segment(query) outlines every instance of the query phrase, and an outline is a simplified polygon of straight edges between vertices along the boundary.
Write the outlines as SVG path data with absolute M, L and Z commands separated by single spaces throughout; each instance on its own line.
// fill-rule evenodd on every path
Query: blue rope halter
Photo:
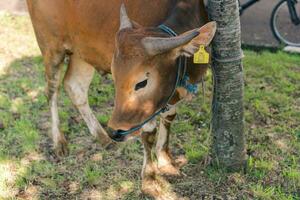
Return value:
M 198 92 L 198 86 L 197 84 L 193 84 L 189 83 L 189 76 L 186 74 L 187 58 L 183 56 L 182 56 L 178 59 L 184 60 L 184 72 L 183 77 L 180 82 L 178 86 L 183 87 L 190 93 L 195 94 Z M 169 27 L 163 24 L 157 27 L 159 28 L 170 35 L 174 37 L 178 36 L 178 34 L 173 30 Z
M 182 56 L 177 60 L 178 64 L 176 77 L 176 81 L 174 87 L 174 88 L 165 105 L 165 106 L 160 109 L 148 118 L 142 123 L 126 131 L 122 130 L 118 130 L 113 132 L 114 133 L 110 133 L 110 137 L 117 142 L 122 141 L 125 136 L 130 134 L 142 128 L 145 124 L 154 119 L 158 115 L 167 111 L 171 108 L 170 107 L 169 101 L 171 100 L 175 93 L 177 87 L 182 87 L 186 88 L 189 92 L 194 94 L 198 92 L 198 87 L 196 84 L 192 84 L 188 83 L 189 78 L 186 72 L 187 58 L 183 56 Z M 167 26 L 163 24 L 161 24 L 158 28 L 167 33 L 173 37 L 179 36 L 177 34 L 177 33 Z M 183 77 L 181 80 L 180 75 L 183 71 Z

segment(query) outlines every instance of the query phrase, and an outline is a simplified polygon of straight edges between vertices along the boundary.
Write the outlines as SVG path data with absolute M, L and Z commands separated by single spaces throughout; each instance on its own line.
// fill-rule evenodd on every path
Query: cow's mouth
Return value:
M 114 141 L 119 142 L 123 142 L 131 139 L 139 135 L 140 133 L 140 128 L 137 129 L 132 131 L 128 134 L 128 131 L 122 130 L 117 130 L 115 131 L 110 129 L 109 131 L 108 129 L 108 134 L 110 138 Z
M 135 136 L 140 133 L 143 126 L 154 119 L 155 119 L 155 117 L 168 110 L 169 110 L 169 104 L 166 105 L 166 106 L 160 109 L 156 112 L 154 113 L 143 122 L 140 124 L 128 130 L 117 130 L 109 129 L 108 132 L 109 137 L 113 140 L 117 142 L 122 142 L 127 140 L 133 136 Z
M 123 130 L 111 131 L 109 129 L 108 133 L 109 137 L 113 140 L 117 142 L 121 142 L 124 141 L 124 140 L 126 136 L 126 135 L 121 134 L 124 132 Z

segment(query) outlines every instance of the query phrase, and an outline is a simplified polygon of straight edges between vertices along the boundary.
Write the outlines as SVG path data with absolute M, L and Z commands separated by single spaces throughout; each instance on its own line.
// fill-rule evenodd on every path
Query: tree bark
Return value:
M 244 128 L 243 96 L 244 84 L 243 75 L 241 41 L 241 35 L 238 0 L 208 0 L 208 11 L 211 20 L 216 21 L 218 26 L 216 34 L 212 44 L 212 64 L 214 88 L 212 106 L 212 120 L 211 124 L 212 136 L 212 153 L 214 162 L 221 166 L 232 171 L 236 171 L 241 169 L 244 167 L 246 158 L 245 151 Z

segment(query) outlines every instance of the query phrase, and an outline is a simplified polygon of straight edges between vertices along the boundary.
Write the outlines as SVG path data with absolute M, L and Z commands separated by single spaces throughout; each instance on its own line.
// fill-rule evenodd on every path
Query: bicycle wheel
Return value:
M 287 0 L 282 0 L 277 4 L 273 10 L 271 18 L 271 25 L 272 31 L 275 37 L 279 42 L 287 45 L 300 47 L 300 24 L 296 25 L 292 22 L 291 16 L 289 10 Z M 298 15 L 300 14 L 300 3 L 296 0 L 295 1 L 295 8 Z

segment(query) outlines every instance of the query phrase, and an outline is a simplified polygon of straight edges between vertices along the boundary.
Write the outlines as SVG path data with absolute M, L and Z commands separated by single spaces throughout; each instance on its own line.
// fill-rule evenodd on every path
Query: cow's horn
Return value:
M 151 55 L 156 55 L 170 50 L 178 47 L 187 43 L 192 40 L 192 39 L 198 35 L 199 35 L 199 31 L 195 30 L 192 31 L 186 34 L 175 37 L 168 38 L 154 37 L 145 37 L 142 41 L 142 42 L 147 53 Z
M 121 30 L 125 28 L 131 28 L 133 27 L 131 22 L 127 14 L 127 13 L 124 3 L 122 3 L 120 11 L 120 26 L 119 30 Z

